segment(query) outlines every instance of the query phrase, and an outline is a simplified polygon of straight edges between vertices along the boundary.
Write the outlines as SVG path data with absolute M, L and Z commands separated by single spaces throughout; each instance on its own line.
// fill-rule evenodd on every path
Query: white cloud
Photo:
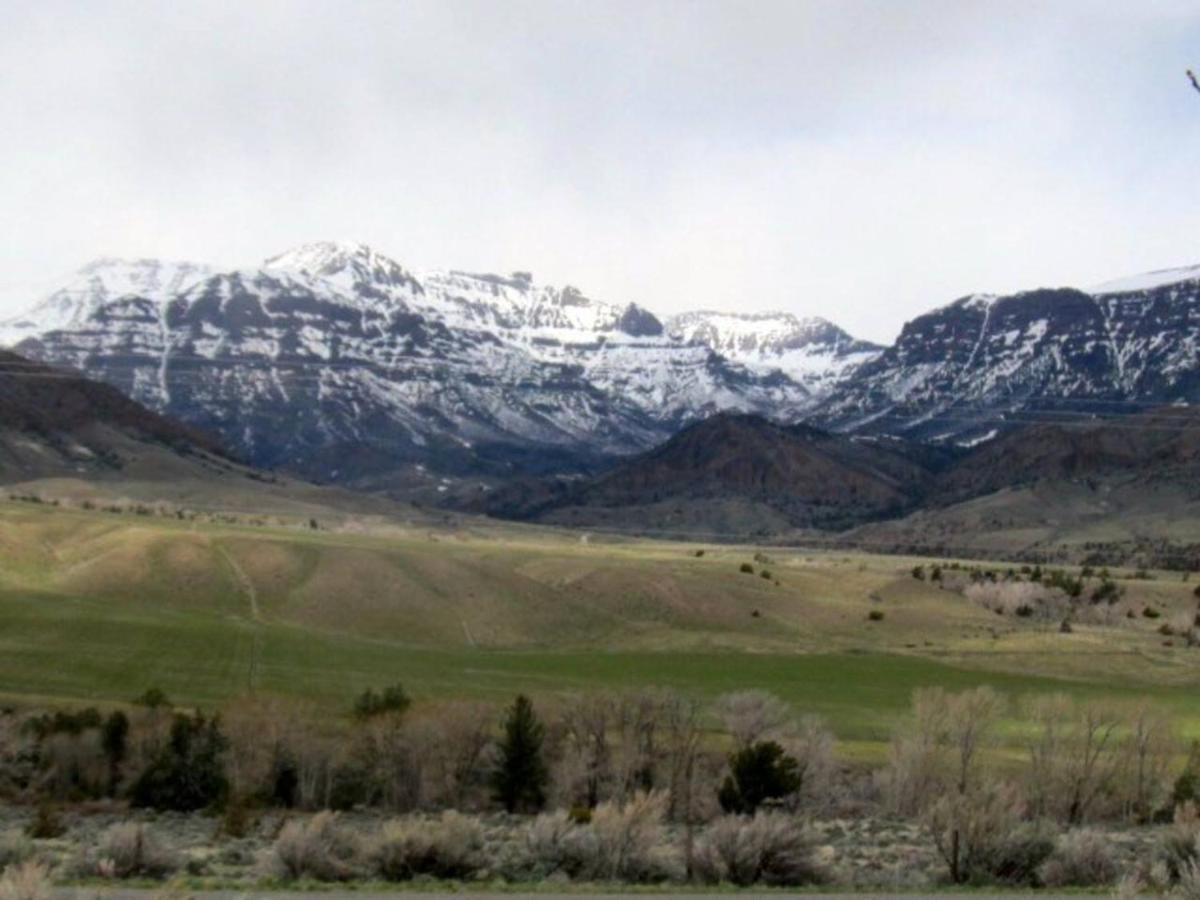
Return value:
M 869 338 L 888 339 L 905 319 L 969 291 L 1097 281 L 1126 272 L 1198 261 L 1191 237 L 1200 101 L 1182 77 L 1200 33 L 1200 16 L 1182 2 L 1059 3 L 1049 12 L 1005 3 L 771 2 L 340 2 L 42 3 L 0 0 L 0 123 L 0 313 L 16 312 L 27 300 L 20 290 L 4 301 L 3 285 L 42 281 L 98 255 L 191 257 L 233 264 L 253 262 L 305 239 L 345 236 L 368 241 L 409 265 L 533 270 L 538 277 L 668 312 L 693 307 L 770 308 L 825 314 Z

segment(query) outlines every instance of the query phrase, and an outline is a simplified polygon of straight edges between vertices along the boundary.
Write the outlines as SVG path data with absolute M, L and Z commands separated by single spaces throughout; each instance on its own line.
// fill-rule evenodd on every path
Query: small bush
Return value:
M 1142 615 L 1146 618 L 1152 620 L 1160 618 L 1161 614 L 1156 608 L 1148 606 L 1143 609 Z
M 594 880 L 651 883 L 666 881 L 680 874 L 680 866 L 666 837 L 663 825 L 668 798 L 665 792 L 639 793 L 621 805 L 610 801 L 595 808 L 590 826 L 580 830 L 583 868 L 587 877 Z
M 0 900 L 52 900 L 53 894 L 52 888 L 46 868 L 37 863 L 28 861 L 6 868 L 0 881 Z
M 150 709 L 167 708 L 171 707 L 171 702 L 165 692 L 158 688 L 150 688 L 134 700 L 134 704 L 146 707 Z
M 444 879 L 467 879 L 476 873 L 484 863 L 484 830 L 477 820 L 449 810 L 434 822 L 413 819 L 393 821 L 385 825 L 382 833 L 371 850 L 372 867 L 381 878 L 390 881 L 404 881 L 423 875 Z
M 60 837 L 67 831 L 56 808 L 47 803 L 42 803 L 37 807 L 34 817 L 26 828 L 29 836 L 35 839 L 52 839 Z
M 354 714 L 361 719 L 367 719 L 386 714 L 402 715 L 411 705 L 411 700 L 402 686 L 397 684 L 385 688 L 379 693 L 371 689 L 364 691 L 356 700 L 354 706 Z
M 305 821 L 287 822 L 276 841 L 272 851 L 275 874 L 287 880 L 310 878 L 321 881 L 347 881 L 364 874 L 363 860 L 365 855 L 362 839 L 339 821 L 336 813 L 324 811 Z
M 1174 825 L 1160 837 L 1153 851 L 1153 857 L 1156 864 L 1163 869 L 1169 881 L 1178 882 L 1188 870 L 1200 866 L 1200 834 L 1192 823 L 1179 823 Z
M 869 621 L 876 622 L 881 621 L 886 617 L 882 610 L 873 609 L 868 612 L 867 618 Z
M 179 857 L 163 844 L 143 823 L 121 823 L 111 827 L 102 834 L 97 845 L 84 859 L 83 873 L 94 876 L 123 879 L 130 878 L 144 878 L 161 879 L 178 870 L 181 864 Z
M 517 858 L 511 867 L 515 877 L 539 880 L 558 872 L 569 874 L 578 869 L 573 851 L 580 826 L 575 823 L 567 812 L 561 811 L 539 814 L 526 830 L 523 844 L 518 851 Z
M 238 839 L 247 837 L 255 823 L 255 816 L 251 809 L 242 800 L 228 803 L 222 815 L 219 830 L 222 836 Z
M 760 813 L 749 819 L 737 816 L 727 816 L 713 822 L 699 838 L 694 856 L 695 873 L 700 880 L 709 884 L 731 883 L 740 886 L 748 886 L 760 883 L 771 886 L 797 886 L 822 883 L 828 880 L 828 874 L 817 860 L 814 839 L 795 819 L 780 813 Z
M 0 833 L 0 872 L 11 866 L 25 862 L 32 857 L 34 848 L 31 839 L 20 831 L 14 829 Z
M 1114 884 L 1120 874 L 1120 867 L 1113 858 L 1108 839 L 1100 833 L 1090 830 L 1080 830 L 1061 835 L 1053 852 L 1041 868 L 1041 880 L 1048 887 L 1096 887 Z
M 740 566 L 740 572 L 746 574 L 754 574 L 754 567 L 749 563 L 742 563 Z
M 973 880 L 993 881 L 1005 884 L 1035 886 L 1039 880 L 1040 868 L 1055 850 L 1053 831 L 1046 826 L 1036 823 L 1025 823 L 1018 825 L 999 838 L 993 845 L 984 848 L 972 871 Z
M 605 802 L 594 810 L 589 824 L 576 824 L 564 810 L 539 815 L 527 829 L 524 842 L 507 868 L 514 879 L 539 881 L 555 874 L 588 881 L 623 881 L 633 883 L 658 883 L 682 877 L 682 864 L 675 847 L 668 841 L 664 824 L 668 796 L 661 792 L 637 793 L 625 803 Z

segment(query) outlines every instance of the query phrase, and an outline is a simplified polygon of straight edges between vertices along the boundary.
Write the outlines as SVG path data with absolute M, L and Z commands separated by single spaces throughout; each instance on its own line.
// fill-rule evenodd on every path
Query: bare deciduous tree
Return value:
M 1122 762 L 1120 730 L 1122 724 L 1120 714 L 1108 705 L 1092 700 L 1078 705 L 1064 695 L 1034 699 L 1029 708 L 1034 727 L 1030 745 L 1029 789 L 1034 811 L 1038 815 L 1051 816 L 1072 825 L 1085 821 L 1103 796 L 1115 789 Z
M 738 750 L 757 742 L 768 739 L 781 739 L 786 735 L 794 720 L 792 712 L 788 705 L 771 693 L 759 689 L 722 695 L 716 702 L 717 711 L 726 729 L 732 737 Z
M 1128 735 L 1124 744 L 1124 775 L 1127 815 L 1136 822 L 1148 822 L 1165 795 L 1169 786 L 1167 772 L 1178 749 L 1178 740 L 1170 719 L 1165 713 L 1143 702 L 1135 708 L 1129 717 Z

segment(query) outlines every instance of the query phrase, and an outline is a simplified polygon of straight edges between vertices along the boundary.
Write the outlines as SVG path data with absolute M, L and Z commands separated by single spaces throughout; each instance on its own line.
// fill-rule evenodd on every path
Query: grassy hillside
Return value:
M 950 589 L 911 577 L 914 560 L 806 551 L 588 539 L 577 534 L 483 525 L 452 530 L 347 523 L 338 531 L 205 522 L 0 502 L 0 692 L 14 699 L 120 701 L 156 684 L 178 699 L 210 705 L 252 690 L 297 695 L 339 710 L 362 688 L 401 680 L 417 697 L 468 695 L 504 699 L 520 689 L 542 695 L 589 688 L 664 685 L 707 696 L 748 687 L 767 687 L 804 709 L 826 715 L 842 738 L 871 744 L 884 738 L 920 685 L 968 686 L 987 682 L 1014 694 L 1054 690 L 1131 700 L 1149 695 L 1173 706 L 1200 736 L 1200 651 L 1159 635 L 1159 623 L 1194 609 L 1193 585 L 1174 575 L 1128 582 L 1120 608 L 1139 612 L 1110 626 L 1080 626 L 1063 635 L 1057 625 L 995 615 Z M 1149 604 L 1162 614 L 1154 621 L 1139 614 Z

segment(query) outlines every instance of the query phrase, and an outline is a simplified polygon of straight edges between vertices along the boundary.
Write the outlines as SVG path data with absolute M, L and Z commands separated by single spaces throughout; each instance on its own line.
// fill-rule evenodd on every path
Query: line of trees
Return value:
M 469 700 L 416 707 L 400 685 L 363 693 L 340 720 L 277 698 L 248 698 L 228 705 L 218 717 L 173 708 L 161 693 L 150 692 L 129 708 L 104 714 L 94 709 L 0 716 L 0 796 L 31 803 L 62 803 L 100 797 L 122 798 L 134 806 L 189 811 L 224 808 L 231 821 L 257 807 L 328 810 L 374 807 L 399 812 L 450 810 L 528 815 L 563 809 L 573 822 L 587 822 L 601 806 L 622 808 L 639 797 L 660 797 L 664 820 L 684 829 L 690 861 L 693 828 L 725 814 L 747 816 L 766 811 L 812 816 L 885 814 L 923 823 L 955 883 L 972 881 L 1018 852 L 1033 857 L 1055 844 L 1042 826 L 1077 827 L 1091 822 L 1165 822 L 1198 799 L 1200 760 L 1186 757 L 1169 714 L 1146 704 L 1127 707 L 1057 695 L 1013 701 L 986 687 L 954 693 L 937 688 L 919 690 L 882 767 L 849 766 L 838 760 L 834 736 L 819 718 L 799 715 L 771 694 L 755 690 L 727 695 L 709 707 L 674 692 L 653 690 L 547 699 L 540 709 L 524 695 L 502 710 Z

